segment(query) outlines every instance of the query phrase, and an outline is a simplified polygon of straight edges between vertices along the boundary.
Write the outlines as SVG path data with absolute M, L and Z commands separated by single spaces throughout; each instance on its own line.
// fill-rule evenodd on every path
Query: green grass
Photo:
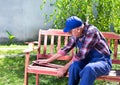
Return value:
M 4 58 L 0 59 L 0 82 L 1 80 L 0 85 L 17 85 L 17 83 L 20 85 L 22 85 L 23 79 L 23 68 L 24 70 L 23 64 L 24 58 L 22 57 L 16 57 L 12 58 L 11 57 L 7 58 Z
M 5 55 L 16 54 L 20 54 L 24 52 L 22 52 L 26 47 L 27 49 L 27 45 L 21 45 L 23 46 L 19 45 L 1 45 L 0 48 L 0 55 Z
M 24 79 L 24 68 L 25 56 L 23 52 L 22 53 L 23 49 L 27 48 L 27 46 L 25 45 L 12 45 L 10 46 L 0 46 L 0 57 L 4 55 L 4 58 L 0 58 L 0 85 L 23 85 Z M 56 77 L 50 76 L 40 75 L 40 85 L 67 85 L 67 79 L 69 78 L 60 78 L 60 79 Z M 35 85 L 35 75 L 33 74 L 29 74 L 29 85 Z M 35 52 L 33 52 L 31 57 L 30 58 L 31 62 L 33 60 L 35 60 Z
M 9 57 L 0 59 L 0 82 L 1 80 L 0 85 L 23 85 L 24 75 L 24 56 L 21 57 L 17 56 L 15 57 Z M 60 79 L 52 76 L 45 76 L 41 75 L 40 78 L 41 85 L 66 85 L 67 83 L 67 78 Z M 35 76 L 34 74 L 30 74 L 29 77 L 29 85 L 35 85 Z M 31 58 L 32 61 L 34 58 Z M 34 55 L 33 57 L 35 57 Z
M 18 56 L 14 57 L 8 56 L 5 58 L 0 58 L 0 85 L 23 85 L 24 79 L 24 60 L 25 60 L 24 56 Z M 40 85 L 67 85 L 67 78 L 63 78 L 61 79 L 51 76 L 47 76 L 41 75 L 40 78 Z M 29 85 L 35 85 L 35 75 L 33 74 L 29 74 Z M 32 55 L 31 60 L 34 60 L 35 58 L 35 56 L 33 56 Z
M 0 46 L 0 49 L 4 49 L 5 48 L 9 50 L 0 50 L 0 56 L 3 55 L 4 55 L 4 58 L 0 58 L 0 85 L 23 85 L 24 79 L 24 66 L 25 56 L 22 51 L 24 51 L 22 50 L 28 47 L 25 45 L 13 45 L 9 46 Z M 39 81 L 40 79 L 40 85 L 67 85 L 68 78 L 59 78 L 52 76 L 40 75 Z M 97 81 L 96 80 L 95 85 L 117 85 L 116 83 L 110 82 L 111 83 L 101 81 Z M 33 74 L 29 74 L 29 85 L 35 85 L 35 75 Z M 35 52 L 33 52 L 33 54 L 30 58 L 31 61 L 35 59 Z M 118 67 L 117 65 L 117 68 L 120 68 L 120 64 Z M 115 65 L 114 68 L 116 68 L 116 67 Z M 12 48 L 10 49 L 7 48 Z M 13 48 L 18 48 L 16 49 Z

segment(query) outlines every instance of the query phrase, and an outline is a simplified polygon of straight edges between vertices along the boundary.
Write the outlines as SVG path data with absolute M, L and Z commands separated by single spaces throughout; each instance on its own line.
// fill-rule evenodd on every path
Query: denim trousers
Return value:
M 112 67 L 112 65 L 111 61 L 110 56 L 106 55 L 104 55 L 98 52 L 97 50 L 93 49 L 92 49 L 85 58 L 85 59 L 79 61 L 75 61 L 70 65 L 69 72 L 69 76 L 68 85 L 93 85 L 96 78 L 100 76 L 109 74 L 110 71 Z

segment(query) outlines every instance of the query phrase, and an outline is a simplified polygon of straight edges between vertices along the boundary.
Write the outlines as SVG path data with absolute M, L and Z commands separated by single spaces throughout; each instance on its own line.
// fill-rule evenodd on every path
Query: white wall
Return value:
M 3 38 L 7 38 L 8 36 L 6 32 L 6 30 L 7 30 L 11 33 L 16 37 L 16 39 L 23 41 L 29 39 L 36 38 L 37 33 L 38 35 L 38 30 L 41 29 L 46 29 L 51 27 L 51 23 L 48 23 L 46 26 L 44 23 L 44 16 L 43 18 L 44 13 L 49 13 L 47 14 L 51 13 L 53 8 L 49 5 L 51 4 L 49 3 L 45 6 L 44 10 L 40 10 L 40 5 L 42 1 L 43 0 L 0 0 L 0 43 L 2 39 Z M 50 0 L 46 0 L 48 1 Z

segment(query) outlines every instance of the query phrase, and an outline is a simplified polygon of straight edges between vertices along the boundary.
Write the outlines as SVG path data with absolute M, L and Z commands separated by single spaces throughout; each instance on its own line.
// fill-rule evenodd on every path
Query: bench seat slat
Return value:
M 40 74 L 51 75 L 56 76 L 58 70 L 54 68 L 45 67 L 37 66 L 30 66 L 27 68 L 29 73 L 35 73 Z
M 116 59 L 112 59 L 112 63 L 115 64 L 120 64 L 120 60 Z
M 48 75 L 57 76 L 57 73 L 58 69 L 57 68 L 53 68 L 40 66 L 35 66 L 29 65 L 28 70 L 29 73 L 35 73 Z M 119 82 L 120 80 L 120 70 L 113 70 L 111 71 L 110 71 L 109 75 L 102 76 L 96 79 L 102 80 L 113 81 Z M 68 77 L 68 75 L 65 76 Z M 61 64 L 61 66 L 62 66 L 62 65 Z

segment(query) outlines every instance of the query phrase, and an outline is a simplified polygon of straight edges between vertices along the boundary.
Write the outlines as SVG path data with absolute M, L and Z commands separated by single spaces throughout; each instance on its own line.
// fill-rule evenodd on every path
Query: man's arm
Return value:
M 64 67 L 58 69 L 57 75 L 58 77 L 62 77 L 65 76 L 66 72 L 67 73 L 70 66 L 72 62 L 72 58 Z
M 39 61 L 39 65 L 41 63 L 49 63 L 57 59 L 63 55 L 56 53 L 58 54 L 55 54 L 51 57 L 47 59 L 41 59 L 37 60 Z
M 39 60 L 38 59 L 39 63 L 48 63 L 53 61 L 57 59 L 62 56 L 66 55 L 75 45 L 75 38 L 73 37 L 72 36 L 66 46 L 59 50 L 58 53 L 47 59 L 43 59 Z

